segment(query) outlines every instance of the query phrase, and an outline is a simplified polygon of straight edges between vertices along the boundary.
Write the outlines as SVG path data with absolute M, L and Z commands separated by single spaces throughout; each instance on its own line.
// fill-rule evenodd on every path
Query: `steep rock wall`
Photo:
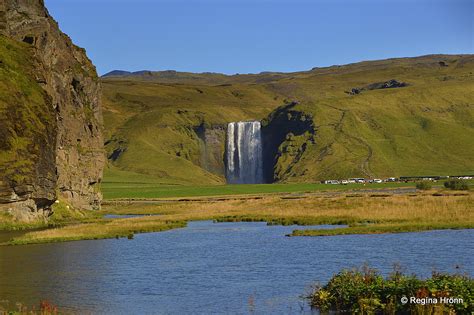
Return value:
M 38 138 L 21 154 L 35 169 L 20 177 L 13 164 L 0 165 L 5 171 L 0 179 L 0 203 L 14 214 L 23 218 L 25 213 L 30 213 L 29 217 L 47 213 L 52 203 L 60 196 L 68 200 L 74 207 L 86 209 L 95 209 L 100 207 L 101 195 L 97 186 L 101 180 L 104 161 L 102 129 L 102 116 L 100 104 L 100 87 L 95 68 L 87 57 L 84 50 L 75 46 L 67 35 L 63 34 L 46 9 L 42 0 L 0 0 L 0 34 L 22 43 L 19 49 L 28 50 L 31 56 L 31 71 L 24 75 L 34 79 L 36 86 L 40 86 L 44 91 L 42 113 L 33 112 L 39 125 L 44 126 L 43 130 L 27 129 L 32 133 L 28 136 Z M 20 94 L 15 106 L 21 109 L 29 106 L 28 101 L 20 96 L 29 94 L 23 87 L 19 87 Z M 19 136 L 10 132 L 5 142 L 13 142 L 12 138 Z M 2 112 L 2 118 L 11 123 L 13 117 L 7 118 Z
M 222 125 L 208 125 L 202 124 L 199 126 L 194 128 L 194 130 L 198 136 L 201 142 L 200 151 L 200 166 L 209 172 L 220 176 L 224 176 L 224 156 L 226 132 L 226 126 Z

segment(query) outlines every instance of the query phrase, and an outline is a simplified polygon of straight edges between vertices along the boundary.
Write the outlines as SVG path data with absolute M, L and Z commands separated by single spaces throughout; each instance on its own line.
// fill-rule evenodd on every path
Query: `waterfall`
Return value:
M 233 122 L 228 124 L 227 134 L 226 157 L 227 166 L 226 171 L 226 175 L 227 183 L 232 184 L 254 184 L 263 183 L 263 171 L 261 125 L 259 121 L 252 121 L 250 122 Z

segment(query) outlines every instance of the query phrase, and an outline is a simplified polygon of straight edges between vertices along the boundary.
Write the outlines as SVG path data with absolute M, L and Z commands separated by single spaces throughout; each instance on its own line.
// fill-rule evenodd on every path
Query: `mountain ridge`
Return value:
M 131 71 L 118 69 L 110 71 L 100 76 L 102 79 L 133 78 L 147 77 L 149 79 L 155 79 L 159 81 L 160 78 L 173 76 L 177 78 L 181 76 L 191 76 L 195 75 L 202 76 L 206 76 L 243 77 L 247 77 L 269 75 L 275 74 L 282 75 L 286 75 L 290 76 L 296 74 L 329 70 L 337 68 L 347 68 L 356 65 L 394 62 L 406 60 L 418 60 L 423 61 L 425 60 L 431 62 L 437 59 L 441 61 L 452 58 L 460 58 L 474 56 L 474 54 L 429 54 L 425 55 L 422 55 L 410 57 L 396 57 L 383 59 L 365 60 L 343 64 L 336 64 L 328 66 L 317 66 L 307 70 L 293 71 L 284 72 L 280 71 L 264 71 L 253 73 L 241 73 L 229 74 L 218 72 L 208 72 L 210 71 L 201 72 L 179 71 L 170 69 L 166 70 L 150 70 L 148 69 L 136 71 Z

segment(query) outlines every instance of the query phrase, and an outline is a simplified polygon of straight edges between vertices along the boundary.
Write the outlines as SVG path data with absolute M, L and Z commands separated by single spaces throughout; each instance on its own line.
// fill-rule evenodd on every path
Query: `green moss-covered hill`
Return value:
M 38 82 L 34 69 L 35 58 L 33 48 L 24 43 L 19 43 L 0 34 L 0 202 L 10 201 L 12 193 L 9 187 L 13 185 L 17 189 L 16 193 L 21 194 L 37 184 L 36 194 L 41 195 L 40 189 L 47 191 L 54 184 L 55 176 L 55 156 L 54 152 L 56 119 L 50 100 Z
M 172 72 L 115 72 L 102 78 L 106 144 L 110 160 L 109 175 L 135 177 L 139 174 L 149 175 L 167 184 L 210 184 L 223 182 L 223 155 L 226 124 L 231 121 L 261 119 L 271 131 L 285 130 L 285 137 L 274 143 L 274 154 L 266 164 L 272 166 L 272 179 L 282 182 L 310 182 L 330 178 L 399 176 L 414 175 L 448 175 L 474 173 L 474 55 L 431 55 L 422 57 L 393 59 L 314 69 L 306 72 L 290 73 L 264 73 L 253 75 L 196 74 Z

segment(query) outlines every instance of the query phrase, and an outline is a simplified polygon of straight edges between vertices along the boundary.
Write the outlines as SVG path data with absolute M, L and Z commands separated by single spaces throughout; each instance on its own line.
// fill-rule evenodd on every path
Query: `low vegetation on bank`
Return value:
M 317 285 L 308 297 L 311 307 L 318 309 L 323 314 L 330 312 L 360 314 L 447 314 L 471 314 L 474 310 L 474 279 L 466 275 L 458 274 L 448 274 L 433 272 L 432 277 L 427 279 L 421 279 L 413 275 L 406 275 L 396 268 L 391 274 L 384 278 L 378 271 L 365 266 L 359 269 L 349 270 L 344 270 L 332 277 L 326 285 Z
M 107 219 L 97 220 L 92 223 L 85 223 L 72 225 L 27 233 L 19 238 L 15 238 L 7 244 L 16 245 L 44 243 L 84 240 L 94 240 L 110 238 L 124 238 L 133 239 L 135 233 L 159 232 L 177 228 L 186 227 L 186 221 L 159 220 L 155 220 L 151 217 L 144 217 L 142 218 L 118 219 Z
M 291 234 L 295 236 L 323 236 L 353 234 L 393 233 L 440 229 L 474 228 L 474 217 L 473 213 L 474 195 L 473 191 L 455 192 L 447 190 L 439 190 L 405 194 L 393 194 L 386 191 L 375 193 L 336 192 L 332 193 L 294 193 L 296 194 L 235 196 L 204 198 L 130 202 L 124 201 L 111 201 L 104 205 L 100 215 L 111 214 L 154 215 L 141 217 L 112 219 L 108 218 L 88 218 L 84 222 L 46 230 L 29 232 L 10 241 L 9 244 L 25 244 L 74 240 L 125 237 L 142 232 L 161 231 L 185 226 L 188 221 L 205 220 L 213 220 L 217 222 L 258 221 L 271 224 L 298 225 L 341 224 L 348 227 L 320 230 L 296 230 Z
M 27 222 L 23 222 L 15 220 L 12 215 L 6 212 L 0 212 L 0 231 L 17 231 L 24 230 L 43 229 L 59 227 L 74 224 L 90 222 L 93 222 L 101 219 L 102 215 L 95 211 L 86 211 L 74 209 L 63 200 L 60 200 L 52 205 L 53 214 L 47 219 L 39 219 L 35 221 Z

